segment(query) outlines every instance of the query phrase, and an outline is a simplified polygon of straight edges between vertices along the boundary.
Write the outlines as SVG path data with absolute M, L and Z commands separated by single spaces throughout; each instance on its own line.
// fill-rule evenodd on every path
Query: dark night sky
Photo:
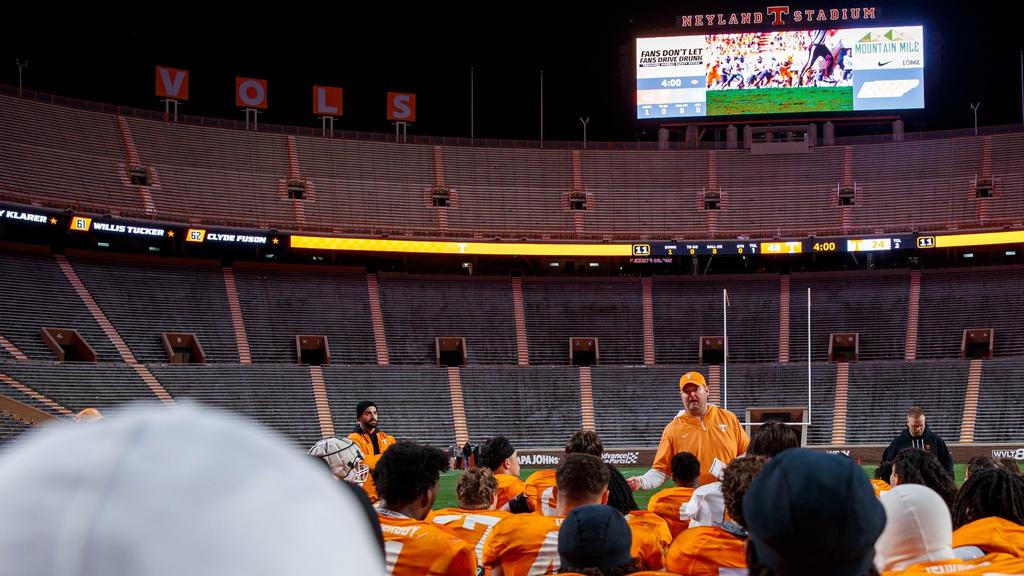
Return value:
M 268 78 L 270 109 L 261 121 L 318 127 L 310 111 L 312 84 L 339 85 L 345 88 L 345 115 L 338 128 L 386 132 L 384 93 L 389 90 L 417 92 L 417 122 L 410 133 L 469 136 L 470 66 L 475 68 L 476 133 L 478 137 L 536 139 L 539 134 L 539 71 L 544 69 L 546 139 L 580 139 L 579 116 L 590 116 L 589 137 L 594 140 L 632 140 L 642 131 L 651 139 L 657 126 L 634 121 L 633 39 L 638 35 L 670 32 L 677 14 L 762 11 L 769 2 L 678 2 L 619 3 L 605 8 L 596 3 L 503 4 L 429 5 L 418 7 L 350 8 L 345 3 L 283 8 L 277 4 L 253 11 L 252 17 L 218 16 L 203 9 L 173 4 L 173 15 L 102 15 L 92 11 L 85 26 L 85 16 L 22 15 L 18 20 L 9 17 L 0 45 L 0 84 L 17 83 L 16 58 L 29 58 L 25 87 L 78 98 L 152 109 L 162 108 L 153 92 L 154 64 L 190 69 L 191 98 L 183 113 L 242 119 L 233 102 L 234 75 Z M 979 118 L 981 125 L 1021 122 L 1020 50 L 1024 48 L 1023 19 L 1004 14 L 989 2 L 899 2 L 843 3 L 810 1 L 790 4 L 793 8 L 878 6 L 879 24 L 924 24 L 926 28 L 926 111 L 903 111 L 908 130 L 966 128 L 973 122 L 968 102 L 982 101 Z

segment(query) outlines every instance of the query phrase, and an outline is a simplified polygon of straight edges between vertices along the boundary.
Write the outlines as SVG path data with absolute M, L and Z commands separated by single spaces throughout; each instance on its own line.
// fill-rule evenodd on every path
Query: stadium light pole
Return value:
M 587 146 L 587 128 L 590 121 L 589 117 L 580 117 L 579 119 L 583 126 L 583 149 L 585 150 Z
M 29 60 L 21 60 L 20 58 L 16 60 L 16 64 L 18 68 L 18 97 L 22 97 L 23 91 L 23 70 L 29 66 Z
M 540 137 L 541 147 L 543 147 L 544 137 L 544 74 L 543 70 L 540 70 Z
M 807 351 L 808 355 L 807 362 L 808 392 L 807 422 L 808 428 L 811 424 L 812 402 L 812 363 L 811 340 L 811 288 L 807 287 Z
M 475 140 L 475 74 L 474 69 L 472 66 L 470 69 L 470 136 L 471 140 Z
M 977 117 L 978 109 L 980 106 L 980 102 L 976 103 L 971 103 L 970 106 L 974 114 L 974 136 L 978 136 L 978 124 Z

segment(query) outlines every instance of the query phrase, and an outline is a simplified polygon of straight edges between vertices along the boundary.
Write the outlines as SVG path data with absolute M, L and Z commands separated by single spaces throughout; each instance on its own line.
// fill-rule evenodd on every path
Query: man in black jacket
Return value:
M 944 441 L 926 425 L 926 417 L 922 409 L 917 406 L 912 406 L 907 413 L 907 428 L 893 440 L 883 454 L 882 460 L 886 462 L 892 461 L 901 450 L 908 448 L 919 448 L 934 455 L 943 466 L 953 476 L 953 462 L 949 451 Z

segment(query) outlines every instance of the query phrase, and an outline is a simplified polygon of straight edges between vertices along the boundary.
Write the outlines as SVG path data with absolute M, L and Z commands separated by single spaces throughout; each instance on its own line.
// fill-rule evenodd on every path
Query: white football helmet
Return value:
M 364 484 L 369 474 L 369 467 L 363 463 L 363 456 L 355 443 L 346 438 L 339 439 L 334 437 L 321 439 L 309 450 L 308 454 L 323 458 L 328 464 L 336 477 L 347 482 L 355 484 Z

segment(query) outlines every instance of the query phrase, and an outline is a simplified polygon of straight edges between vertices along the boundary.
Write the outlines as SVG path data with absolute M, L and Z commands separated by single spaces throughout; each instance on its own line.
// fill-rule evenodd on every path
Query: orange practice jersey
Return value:
M 639 558 L 644 568 L 648 570 L 661 570 L 664 566 L 664 561 L 666 552 L 673 539 L 667 523 L 654 513 L 642 510 L 631 511 L 626 518 L 632 534 L 632 543 L 629 555 L 634 558 Z
M 976 546 L 987 554 L 996 553 L 1004 553 L 1020 558 L 1024 558 L 1024 527 L 999 517 L 987 517 L 967 524 L 953 532 L 953 547 Z
M 370 435 L 360 432 L 353 431 L 346 437 L 355 443 L 364 457 L 364 462 L 372 472 L 381 456 L 387 449 L 396 442 L 394 437 L 382 432 L 377 433 L 379 452 L 375 453 Z M 371 475 L 362 486 L 372 503 L 378 502 L 379 498 L 376 492 Z
M 703 418 L 692 417 L 684 411 L 670 422 L 664 429 L 652 468 L 660 471 L 667 476 L 671 476 L 671 460 L 674 455 L 681 452 L 689 452 L 695 455 L 701 464 L 700 485 L 718 481 L 710 472 L 715 458 L 723 464 L 729 464 L 736 456 L 745 453 L 750 439 L 733 413 L 713 405 L 708 405 L 707 411 Z
M 556 469 L 543 469 L 533 473 L 527 478 L 524 489 L 531 507 L 535 513 L 551 516 L 555 514 L 557 503 L 554 489 L 556 485 Z
M 500 565 L 506 576 L 530 576 L 556 573 L 560 566 L 560 558 L 558 552 L 558 535 L 563 519 L 554 517 L 531 514 L 512 515 L 498 523 L 485 544 L 483 558 L 483 565 L 490 568 Z
M 997 553 L 966 561 L 957 559 L 953 560 L 930 562 L 915 564 L 908 567 L 903 570 L 882 572 L 882 576 L 931 576 L 937 574 L 956 574 L 964 576 L 980 576 L 992 574 L 1024 574 L 1024 560 L 1010 555 Z
M 683 518 L 683 510 L 694 492 L 694 488 L 686 487 L 676 487 L 662 490 L 651 496 L 647 509 L 665 520 L 667 524 L 673 539 L 689 526 L 689 520 Z
M 508 501 L 517 497 L 524 492 L 525 485 L 518 477 L 508 474 L 494 474 L 498 484 L 497 494 L 498 498 L 496 508 L 501 509 Z
M 384 511 L 379 511 L 378 515 L 384 537 L 387 575 L 394 576 L 445 575 L 475 576 L 477 572 L 477 561 L 470 546 L 462 539 L 445 529 L 426 522 L 404 517 L 395 517 Z
M 892 489 L 890 485 L 886 482 L 882 480 L 876 479 L 870 479 L 871 483 L 875 493 L 876 497 L 880 497 L 882 493 L 884 493 Z
M 744 540 L 716 526 L 689 528 L 671 543 L 666 559 L 666 569 L 672 572 L 694 576 L 718 576 L 722 568 L 746 568 L 745 545 Z
M 481 566 L 484 546 L 495 525 L 503 519 L 513 515 L 509 512 L 498 510 L 471 510 L 459 508 L 446 508 L 433 511 L 428 515 L 426 521 L 443 526 L 460 538 L 465 541 L 473 548 L 477 564 Z

